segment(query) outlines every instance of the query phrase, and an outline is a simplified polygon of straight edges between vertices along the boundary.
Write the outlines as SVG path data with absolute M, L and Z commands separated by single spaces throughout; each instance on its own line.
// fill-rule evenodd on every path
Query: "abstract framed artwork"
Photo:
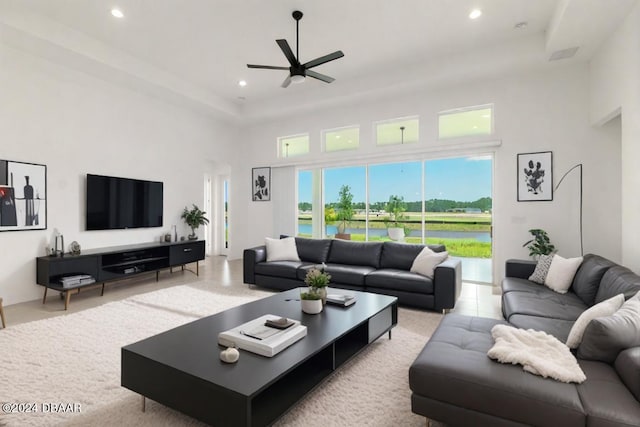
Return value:
M 517 201 L 553 201 L 553 191 L 552 152 L 548 151 L 546 152 L 522 153 L 517 155 Z
M 0 160 L 0 231 L 43 230 L 47 228 L 47 188 L 46 165 L 28 163 L 5 160 Z
M 260 168 L 252 168 L 252 201 L 270 201 L 271 195 L 271 167 L 262 167 Z

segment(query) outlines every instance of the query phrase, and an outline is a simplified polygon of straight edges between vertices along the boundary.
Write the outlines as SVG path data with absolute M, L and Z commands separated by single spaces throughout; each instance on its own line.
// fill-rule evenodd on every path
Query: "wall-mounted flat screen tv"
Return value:
M 156 227 L 161 227 L 163 223 L 163 182 L 157 182 L 106 176 L 87 174 L 86 189 L 86 230 L 99 230 Z

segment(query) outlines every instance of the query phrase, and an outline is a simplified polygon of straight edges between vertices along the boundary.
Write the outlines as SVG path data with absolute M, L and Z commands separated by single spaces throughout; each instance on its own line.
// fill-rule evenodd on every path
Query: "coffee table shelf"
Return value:
M 122 385 L 137 393 L 212 425 L 256 426 L 269 425 L 275 421 L 306 394 L 317 386 L 334 371 L 382 335 L 390 331 L 397 324 L 397 297 L 357 292 L 358 302 L 349 308 L 326 306 L 324 311 L 317 315 L 308 315 L 301 312 L 298 289 L 293 289 L 206 317 L 122 348 Z M 217 344 L 217 334 L 265 314 L 270 313 L 298 320 L 307 327 L 307 336 L 270 359 L 242 350 L 238 363 L 231 365 L 219 361 L 219 351 L 224 348 Z

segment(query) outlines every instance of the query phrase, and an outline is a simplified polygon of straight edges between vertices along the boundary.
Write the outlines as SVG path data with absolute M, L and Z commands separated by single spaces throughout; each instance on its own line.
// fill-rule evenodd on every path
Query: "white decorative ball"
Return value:
M 230 347 L 225 350 L 221 351 L 220 356 L 220 358 L 223 362 L 228 363 L 234 363 L 238 361 L 240 355 L 238 349 L 237 349 L 233 347 Z

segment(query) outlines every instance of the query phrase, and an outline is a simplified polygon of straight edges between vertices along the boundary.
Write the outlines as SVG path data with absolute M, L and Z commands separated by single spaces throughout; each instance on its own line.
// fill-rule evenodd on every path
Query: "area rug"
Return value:
M 212 289 L 211 283 L 199 282 L 144 294 L 84 311 L 54 318 L 17 325 L 0 332 L 0 402 L 35 403 L 39 412 L 0 414 L 0 425 L 13 426 L 194 426 L 202 424 L 192 418 L 148 400 L 146 413 L 140 410 L 140 396 L 120 386 L 120 347 L 205 316 L 266 296 L 271 293 L 246 288 Z M 441 319 L 440 314 L 400 308 L 399 325 L 393 329 L 391 341 L 383 336 L 337 371 L 279 420 L 276 426 L 345 426 L 358 425 L 385 426 L 392 425 L 413 426 L 424 425 L 426 419 L 411 413 L 408 368 Z M 42 411 L 43 403 L 79 405 L 80 411 L 67 413 Z

